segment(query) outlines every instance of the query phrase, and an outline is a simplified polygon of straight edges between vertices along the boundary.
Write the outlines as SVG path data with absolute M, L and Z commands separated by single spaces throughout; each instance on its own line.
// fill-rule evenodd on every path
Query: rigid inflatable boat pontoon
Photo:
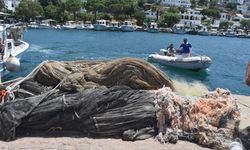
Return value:
M 165 65 L 174 67 L 186 69 L 193 70 L 199 70 L 208 68 L 211 64 L 211 60 L 209 57 L 205 56 L 198 56 L 184 57 L 181 55 L 176 54 L 175 56 L 167 56 L 163 54 L 165 53 L 156 53 L 158 54 L 153 54 L 149 55 L 148 60 L 148 61 L 153 62 L 154 62 Z M 161 50 L 161 52 L 164 52 L 164 50 Z

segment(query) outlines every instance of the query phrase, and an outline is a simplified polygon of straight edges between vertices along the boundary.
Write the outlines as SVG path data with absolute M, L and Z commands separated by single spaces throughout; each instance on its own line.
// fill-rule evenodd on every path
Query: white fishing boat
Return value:
M 128 32 L 133 32 L 135 29 L 131 21 L 126 21 L 122 24 L 124 25 L 121 25 L 121 31 Z
M 236 37 L 236 33 L 231 29 L 228 29 L 225 34 L 226 37 Z
M 94 28 L 93 24 L 89 21 L 85 22 L 84 26 L 84 30 L 93 30 Z
M 99 31 L 104 31 L 108 30 L 108 21 L 106 20 L 98 20 L 97 20 L 95 25 L 94 23 L 94 30 Z
M 209 34 L 207 26 L 200 26 L 200 31 L 199 29 L 198 34 L 204 36 L 208 36 Z
M 120 30 L 119 23 L 120 22 L 112 21 L 109 28 L 110 31 L 119 31 Z
M 75 21 L 68 21 L 63 25 L 62 25 L 61 29 L 65 29 L 68 30 L 72 29 L 76 29 L 77 25 Z
M 1 77 L 9 73 L 9 72 L 13 72 L 18 71 L 18 70 L 20 67 L 20 63 L 21 55 L 29 48 L 29 44 L 23 41 L 22 39 L 23 27 L 19 26 L 13 26 L 8 28 L 10 29 L 6 29 L 6 27 L 2 26 L 0 26 L 0 42 L 3 44 L 0 44 L 0 69 Z
M 28 28 L 31 29 L 38 29 L 39 28 L 39 24 L 36 22 L 31 22 L 28 24 Z
M 76 29 L 81 30 L 82 30 L 86 27 L 84 27 L 84 23 L 82 21 L 78 21 L 76 27 Z
M 183 24 L 175 24 L 173 27 L 173 32 L 177 34 L 185 34 L 186 32 L 185 28 Z
M 168 56 L 164 55 L 164 51 L 167 51 L 163 49 L 159 52 L 161 53 L 153 54 L 149 55 L 148 60 L 148 61 L 153 62 L 159 63 L 160 64 L 184 69 L 195 70 L 195 71 L 208 68 L 211 64 L 211 60 L 209 57 L 205 56 L 198 56 L 200 55 L 188 57 L 184 57 L 181 55 L 176 54 L 175 56 Z
M 159 31 L 159 27 L 158 29 L 157 23 L 153 22 L 150 23 L 150 29 L 149 27 L 148 32 L 153 33 L 158 33 Z

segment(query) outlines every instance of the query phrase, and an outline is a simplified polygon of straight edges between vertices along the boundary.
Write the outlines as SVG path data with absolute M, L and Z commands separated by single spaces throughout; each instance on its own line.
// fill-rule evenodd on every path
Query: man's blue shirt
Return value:
M 190 49 L 192 48 L 192 45 L 188 43 L 186 44 L 182 43 L 180 46 L 180 48 L 183 50 L 180 52 L 185 53 L 190 53 Z

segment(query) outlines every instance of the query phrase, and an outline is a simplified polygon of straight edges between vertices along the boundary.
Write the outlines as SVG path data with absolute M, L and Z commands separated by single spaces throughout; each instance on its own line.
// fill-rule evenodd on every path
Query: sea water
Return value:
M 229 89 L 233 94 L 239 94 L 250 95 L 250 88 L 245 85 L 245 77 L 246 67 L 250 57 L 250 39 L 234 38 L 211 36 L 187 35 L 180 35 L 168 33 L 159 33 L 155 34 L 144 32 L 119 32 L 97 31 L 71 30 L 39 30 L 31 29 L 24 33 L 24 40 L 30 44 L 30 48 L 24 53 L 21 62 L 21 67 L 20 72 L 12 73 L 5 77 L 4 80 L 13 79 L 20 76 L 24 76 L 34 69 L 37 65 L 45 60 L 113 60 L 125 57 L 135 57 L 147 60 L 148 55 L 157 52 L 162 48 L 166 48 L 171 42 L 178 48 L 184 38 L 188 38 L 188 41 L 193 45 L 193 52 L 208 56 L 212 59 L 212 64 L 208 69 L 197 72 L 164 66 L 157 64 L 152 64 L 154 65 L 166 73 L 169 77 L 173 79 L 180 92 L 187 93 L 195 91 L 199 93 L 208 90 L 213 90 L 218 87 Z

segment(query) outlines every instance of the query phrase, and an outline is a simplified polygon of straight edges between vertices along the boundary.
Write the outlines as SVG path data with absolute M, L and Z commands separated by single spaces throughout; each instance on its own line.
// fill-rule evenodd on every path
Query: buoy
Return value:
M 8 71 L 14 72 L 19 70 L 20 66 L 20 61 L 14 56 L 10 56 L 5 63 L 5 66 Z

